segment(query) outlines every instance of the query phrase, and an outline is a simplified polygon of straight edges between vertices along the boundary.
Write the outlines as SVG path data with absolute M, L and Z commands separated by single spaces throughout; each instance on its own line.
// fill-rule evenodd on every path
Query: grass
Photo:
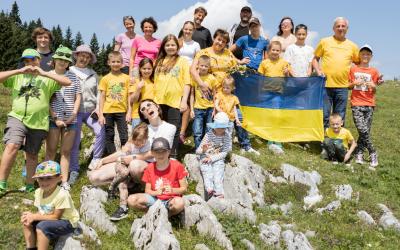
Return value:
M 275 184 L 267 182 L 265 188 L 265 199 L 267 204 L 293 202 L 293 208 L 291 214 L 285 215 L 276 210 L 272 210 L 267 207 L 256 207 L 257 219 L 257 224 L 262 223 L 268 224 L 272 220 L 278 220 L 281 224 L 290 223 L 296 225 L 296 230 L 303 232 L 311 230 L 316 232 L 316 236 L 309 239 L 315 249 L 398 249 L 400 245 L 400 234 L 391 230 L 382 230 L 378 227 L 364 226 L 357 217 L 356 213 L 360 210 L 367 210 L 377 221 L 382 213 L 375 204 L 384 203 L 394 212 L 395 217 L 400 218 L 400 149 L 399 145 L 400 131 L 400 102 L 398 98 L 400 83 L 396 82 L 388 82 L 379 88 L 377 98 L 378 105 L 375 112 L 372 131 L 374 144 L 378 151 L 380 164 L 375 172 L 368 171 L 368 167 L 353 164 L 354 173 L 343 165 L 333 165 L 320 159 L 318 143 L 311 143 L 311 149 L 306 151 L 296 144 L 285 144 L 285 156 L 274 156 L 266 150 L 264 141 L 252 137 L 253 146 L 261 151 L 261 157 L 249 157 L 276 176 L 281 174 L 280 167 L 281 163 L 288 163 L 305 170 L 316 170 L 322 175 L 322 182 L 319 186 L 320 192 L 324 197 L 318 207 L 324 206 L 335 199 L 334 189 L 335 185 L 344 184 L 350 184 L 354 190 L 353 194 L 359 193 L 359 200 L 343 201 L 340 209 L 331 214 L 320 215 L 314 211 L 303 211 L 303 198 L 307 191 L 306 187 L 302 185 L 293 185 Z M 24 242 L 19 217 L 22 211 L 35 209 L 21 203 L 22 198 L 33 199 L 33 195 L 29 194 L 14 193 L 0 199 L 0 249 L 24 249 Z M 235 249 L 246 249 L 240 240 L 246 238 L 254 243 L 257 249 L 267 249 L 258 237 L 259 233 L 257 227 L 248 223 L 239 221 L 228 215 L 216 214 L 219 220 L 223 226 Z M 129 234 L 132 221 L 143 214 L 131 210 L 128 218 L 118 223 L 118 233 L 113 236 L 100 234 L 103 244 L 101 249 L 131 249 L 133 245 Z M 182 249 L 193 249 L 195 244 L 204 243 L 211 249 L 221 249 L 216 242 L 205 236 L 200 236 L 194 228 L 184 229 L 179 223 L 173 222 L 174 234 L 180 242 Z M 7 119 L 6 115 L 10 109 L 9 92 L 0 86 L 0 131 L 3 131 Z M 22 154 L 19 154 L 9 180 L 10 188 L 19 188 L 23 183 L 21 176 Z M 75 205 L 79 208 L 79 195 L 81 186 L 88 184 L 88 179 L 84 178 L 87 164 L 86 159 L 81 159 L 82 167 L 82 175 L 72 192 Z M 357 136 L 349 107 L 345 125 Z M 107 212 L 112 213 L 117 206 L 117 200 L 106 205 Z M 98 249 L 92 242 L 86 242 L 88 249 Z M 189 189 L 191 193 L 195 192 L 195 184 L 192 182 Z M 84 146 L 88 146 L 89 139 L 84 139 Z M 5 146 L 1 145 L 0 149 L 1 153 Z

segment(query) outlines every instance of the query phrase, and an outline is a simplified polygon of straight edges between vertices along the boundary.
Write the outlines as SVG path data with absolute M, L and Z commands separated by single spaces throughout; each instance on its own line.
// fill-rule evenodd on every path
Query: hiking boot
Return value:
M 363 154 L 361 153 L 357 154 L 356 154 L 355 158 L 355 162 L 358 164 L 364 164 L 363 158 Z
M 127 217 L 128 215 L 128 209 L 126 209 L 126 210 L 121 207 L 117 207 L 119 208 L 114 212 L 110 218 L 111 221 L 118 221 Z
M 250 147 L 246 149 L 242 148 L 240 152 L 242 153 L 240 154 L 248 153 L 252 153 L 258 156 L 260 156 L 260 153 L 256 150 L 251 147 Z
M 69 177 L 68 184 L 72 186 L 73 185 L 74 185 L 77 180 L 79 176 L 79 172 L 77 171 L 72 171 L 69 173 Z
M 377 153 L 373 153 L 371 154 L 370 155 L 370 160 L 371 158 L 370 167 L 372 167 L 374 168 L 378 166 L 378 158 Z

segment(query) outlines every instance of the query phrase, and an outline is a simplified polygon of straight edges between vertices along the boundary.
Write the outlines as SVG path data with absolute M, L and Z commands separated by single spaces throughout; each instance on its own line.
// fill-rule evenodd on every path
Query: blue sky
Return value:
M 400 23 L 400 16 L 397 11 L 400 7 L 400 2 L 391 0 L 374 1 L 370 0 L 358 1 L 338 0 L 332 1 L 320 1 L 314 0 L 302 1 L 228 0 L 210 0 L 206 1 L 180 0 L 157 0 L 137 1 L 121 0 L 105 1 L 101 0 L 95 1 L 70 0 L 66 1 L 43 0 L 37 1 L 16 1 L 20 8 L 21 19 L 25 21 L 40 18 L 46 27 L 60 24 L 64 31 L 69 25 L 74 34 L 78 31 L 82 32 L 85 42 L 89 42 L 91 36 L 95 31 L 101 43 L 107 43 L 111 41 L 113 36 L 125 30 L 122 24 L 122 16 L 131 15 L 139 22 L 145 17 L 152 16 L 160 23 L 160 30 L 154 35 L 160 37 L 165 34 L 172 32 L 176 33 L 184 21 L 191 19 L 194 6 L 202 5 L 206 7 L 209 13 L 204 22 L 205 26 L 209 27 L 213 30 L 218 27 L 227 28 L 234 22 L 238 21 L 240 8 L 245 5 L 251 5 L 254 15 L 260 17 L 265 31 L 272 37 L 276 32 L 277 26 L 282 16 L 291 16 L 296 24 L 305 23 L 312 30 L 310 44 L 315 47 L 320 38 L 332 35 L 332 26 L 334 18 L 338 16 L 346 16 L 351 23 L 347 37 L 360 46 L 366 43 L 370 44 L 374 50 L 373 64 L 384 74 L 386 79 L 391 79 L 395 76 L 400 77 L 400 50 L 399 46 L 400 34 L 398 27 Z M 9 11 L 14 0 L 0 0 L 0 9 Z M 139 24 L 135 30 L 140 33 Z

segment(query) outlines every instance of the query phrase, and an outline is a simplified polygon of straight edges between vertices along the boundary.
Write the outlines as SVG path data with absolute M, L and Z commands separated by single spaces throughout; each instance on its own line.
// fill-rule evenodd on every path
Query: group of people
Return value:
M 95 186 L 108 185 L 109 199 L 119 193 L 120 205 L 111 217 L 112 221 L 127 217 L 129 207 L 145 210 L 160 199 L 172 216 L 184 210 L 182 195 L 187 188 L 185 167 L 177 160 L 180 144 L 185 143 L 187 130 L 192 118 L 194 143 L 204 182 L 206 199 L 213 197 L 224 198 L 223 184 L 225 159 L 232 148 L 234 130 L 243 153 L 260 154 L 251 145 L 248 133 L 242 126 L 242 116 L 239 99 L 234 95 L 235 80 L 229 73 L 235 66 L 242 65 L 267 77 L 308 77 L 314 74 L 326 77 L 323 124 L 326 130 L 326 138 L 322 143 L 322 155 L 331 161 L 348 163 L 354 154 L 357 163 L 363 164 L 365 149 L 369 152 L 372 170 L 378 165 L 377 154 L 370 137 L 377 85 L 383 82 L 382 77 L 376 69 L 369 66 L 373 51 L 369 45 L 359 47 L 346 38 L 349 20 L 339 17 L 334 20 L 332 36 L 322 39 L 315 49 L 305 44 L 308 28 L 303 23 L 295 26 L 291 17 L 283 17 L 279 25 L 277 35 L 269 39 L 264 36 L 259 19 L 252 16 L 251 8 L 246 6 L 241 9 L 239 23 L 233 25 L 229 32 L 218 28 L 213 35 L 201 24 L 208 13 L 202 6 L 195 9 L 193 21 L 186 21 L 177 36 L 170 34 L 160 40 L 153 36 L 157 29 L 157 23 L 152 17 L 144 18 L 140 24 L 143 36 L 135 33 L 135 19 L 131 16 L 122 17 L 126 32 L 116 35 L 114 50 L 108 56 L 109 73 L 100 79 L 90 66 L 96 62 L 96 56 L 87 45 L 81 45 L 74 51 L 62 45 L 53 53 L 50 49 L 52 34 L 45 28 L 36 28 L 31 36 L 37 45 L 37 49 L 26 49 L 21 56 L 21 64 L 18 69 L 0 72 L 0 83 L 11 89 L 12 109 L 8 116 L 3 140 L 6 145 L 1 159 L 0 174 L 0 191 L 7 191 L 7 180 L 19 149 L 25 151 L 26 177 L 25 192 L 35 191 L 34 180 L 38 180 L 39 187 L 35 192 L 35 206 L 39 207 L 39 213 L 26 212 L 21 216 L 27 249 L 46 249 L 51 239 L 73 231 L 79 218 L 68 191 L 79 177 L 79 147 L 83 122 L 94 131 L 93 158 L 89 165 L 88 179 Z M 352 89 L 350 100 L 355 124 L 359 134 L 357 142 L 348 130 L 343 127 L 349 90 Z M 282 142 L 268 141 L 267 147 L 275 153 L 284 153 Z M 38 154 L 45 139 L 46 148 L 45 161 L 38 165 Z M 129 187 L 143 184 L 144 193 L 128 194 Z M 118 152 L 114 142 L 115 123 L 121 146 Z M 54 162 L 60 141 L 60 164 Z M 132 133 L 128 133 L 128 126 L 132 126 Z

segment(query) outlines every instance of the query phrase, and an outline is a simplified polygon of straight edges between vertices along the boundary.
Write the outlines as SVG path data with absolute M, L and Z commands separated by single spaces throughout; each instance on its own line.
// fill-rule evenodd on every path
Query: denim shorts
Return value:
M 148 195 L 150 194 L 145 194 L 147 199 L 147 203 L 146 205 L 147 207 L 151 207 L 157 200 L 160 200 L 154 196 Z M 170 199 L 166 200 L 161 200 L 162 204 L 168 209 L 169 205 L 169 202 L 172 200 Z
M 53 240 L 54 240 L 60 237 L 74 232 L 75 228 L 71 225 L 70 221 L 66 220 L 45 220 L 43 221 L 36 221 L 32 223 L 34 230 L 38 229 L 42 231 L 48 239 Z
M 76 123 L 72 124 L 68 124 L 66 128 L 64 129 L 68 131 L 69 130 L 76 130 L 77 126 L 76 127 Z M 50 121 L 49 126 L 50 129 L 54 129 L 59 128 L 53 121 Z

